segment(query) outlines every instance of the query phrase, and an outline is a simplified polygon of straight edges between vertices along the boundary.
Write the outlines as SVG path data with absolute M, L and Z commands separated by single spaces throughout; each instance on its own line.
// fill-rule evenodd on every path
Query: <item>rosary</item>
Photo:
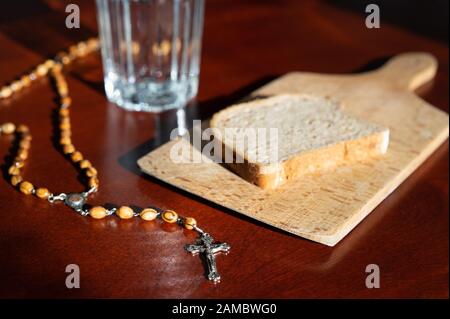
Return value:
M 144 221 L 149 222 L 160 219 L 168 223 L 175 223 L 189 230 L 196 231 L 199 236 L 194 245 L 185 245 L 185 250 L 194 255 L 200 253 L 206 260 L 207 268 L 207 278 L 215 283 L 220 281 L 220 276 L 217 270 L 215 259 L 215 255 L 221 252 L 228 253 L 230 246 L 226 243 L 214 243 L 213 237 L 198 227 L 195 219 L 191 217 L 182 217 L 172 210 L 164 210 L 152 208 L 146 208 L 140 211 L 136 211 L 128 206 L 123 206 L 109 209 L 102 206 L 95 206 L 87 209 L 85 205 L 89 196 L 98 191 L 99 183 L 96 170 L 89 160 L 85 159 L 72 143 L 71 136 L 70 110 L 71 100 L 68 90 L 68 86 L 62 71 L 63 67 L 72 63 L 75 59 L 83 57 L 99 49 L 99 41 L 95 37 L 69 47 L 68 52 L 63 51 L 58 53 L 54 59 L 49 59 L 39 65 L 32 71 L 0 89 L 0 100 L 8 98 L 25 87 L 29 87 L 33 81 L 48 75 L 53 79 L 57 90 L 59 102 L 59 141 L 63 153 L 83 171 L 87 179 L 88 188 L 85 192 L 77 193 L 64 193 L 54 194 L 44 187 L 35 187 L 31 182 L 24 180 L 21 174 L 21 170 L 28 156 L 32 138 L 29 128 L 25 125 L 16 125 L 10 122 L 0 124 L 0 134 L 10 135 L 16 134 L 18 149 L 16 156 L 8 170 L 11 184 L 26 195 L 34 195 L 51 203 L 62 202 L 82 216 L 89 216 L 95 219 L 102 219 L 113 214 L 122 219 L 128 219 L 139 216 Z

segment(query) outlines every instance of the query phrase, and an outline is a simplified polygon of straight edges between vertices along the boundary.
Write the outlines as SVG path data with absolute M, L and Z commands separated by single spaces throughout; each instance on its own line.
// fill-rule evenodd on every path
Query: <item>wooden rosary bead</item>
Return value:
M 104 218 L 107 214 L 107 212 L 105 208 L 101 206 L 97 206 L 93 207 L 89 210 L 89 214 L 92 218 L 96 219 L 100 219 Z
M 43 199 L 47 199 L 49 197 L 50 193 L 50 191 L 46 188 L 38 188 L 37 190 L 36 188 L 36 193 L 35 193 L 37 197 Z
M 62 59 L 62 61 L 63 65 L 67 65 L 71 63 L 72 61 L 72 59 L 69 54 L 65 54 Z
M 24 163 L 25 161 L 17 156 L 15 157 L 13 162 L 16 163 L 16 166 L 21 167 L 25 166 L 24 165 Z
M 56 73 L 54 79 L 55 77 L 56 87 L 59 93 L 61 89 L 68 89 L 68 86 L 66 81 L 62 73 Z
M 70 63 L 71 62 L 69 57 L 67 53 L 63 51 L 59 52 L 58 52 L 56 56 L 56 59 L 62 63 L 64 65 L 66 65 Z
M 59 115 L 65 117 L 70 115 L 70 113 L 69 108 L 60 108 L 59 111 Z
M 51 69 L 52 69 L 55 64 L 55 62 L 51 59 L 49 59 L 45 61 L 44 64 L 45 67 L 50 70 Z
M 13 165 L 17 167 L 17 168 L 21 168 L 24 167 L 24 161 L 20 160 L 17 160 L 16 162 L 15 160 Z
M 165 210 L 162 214 L 162 218 L 165 222 L 170 223 L 174 223 L 176 222 L 178 218 L 178 214 L 174 211 L 170 210 Z
M 62 96 L 67 96 L 68 91 L 68 86 L 63 77 L 62 74 L 55 74 L 54 78 L 57 91 L 61 98 L 61 90 L 64 90 L 64 88 L 67 92 L 64 92 L 67 93 Z
M 57 87 L 58 93 L 62 96 L 67 97 L 68 91 L 68 86 L 66 81 L 62 78 L 57 82 Z
M 20 175 L 20 169 L 16 166 L 11 166 L 8 170 L 9 175 L 13 176 L 16 175 Z
M 59 126 L 61 130 L 69 130 L 71 128 L 70 121 L 63 121 L 59 124 L 61 125 Z
M 67 144 L 69 145 L 65 145 L 63 148 L 63 151 L 65 155 L 70 154 L 74 152 L 75 152 L 75 148 L 73 144 Z
M 61 106 L 64 107 L 69 107 L 72 103 L 72 99 L 66 94 L 69 94 L 69 88 L 66 86 L 68 85 L 64 83 L 58 87 L 58 93 L 63 97 L 61 100 Z
M 28 140 L 22 140 L 21 142 L 20 140 L 19 146 L 20 148 L 25 149 L 29 149 L 31 146 L 31 142 Z
M 15 132 L 16 128 L 16 127 L 13 123 L 9 122 L 5 123 L 3 123 L 0 128 L 1 128 L 1 132 L 5 134 L 11 134 Z
M 23 181 L 23 178 L 19 175 L 14 175 L 16 176 L 12 176 L 11 179 L 11 183 L 13 186 L 17 186 L 19 184 Z
M 68 145 L 72 144 L 71 138 L 69 137 L 61 137 L 59 142 L 60 142 L 61 145 Z
M 86 41 L 86 43 L 88 48 L 91 52 L 97 50 L 99 47 L 99 43 L 98 39 L 94 38 L 91 38 Z
M 84 160 L 80 161 L 80 168 L 83 169 L 87 169 L 91 167 L 92 167 L 92 165 L 90 161 L 88 160 Z
M 10 85 L 10 87 L 13 93 L 15 93 L 21 90 L 23 87 L 22 83 L 19 81 L 13 81 Z
M 21 181 L 19 188 L 20 186 L 20 191 L 24 194 L 28 195 L 33 193 L 34 191 L 34 185 L 27 181 L 23 181 L 22 183 Z
M 29 150 L 23 149 L 22 148 L 18 150 L 17 157 L 22 160 L 26 160 L 27 159 L 29 154 L 28 151 Z
M 21 83 L 22 88 L 25 88 L 30 86 L 32 82 L 32 80 L 31 80 L 29 75 L 27 74 L 23 75 L 22 75 L 18 81 Z
M 151 221 L 157 218 L 158 213 L 155 209 L 151 208 L 146 208 L 141 211 L 140 214 L 141 219 L 145 220 L 146 221 Z
M 73 45 L 69 47 L 68 51 L 70 55 L 76 56 L 78 52 L 78 49 L 76 45 Z
M 62 99 L 66 97 L 70 97 L 68 93 L 68 86 L 66 82 L 63 82 L 61 81 L 56 83 L 57 92 L 59 96 L 60 100 L 60 104 L 64 104 L 63 103 Z M 61 105 L 61 109 L 65 107 Z M 71 101 L 70 99 L 69 103 L 69 105 Z M 68 104 L 67 106 L 69 106 Z
M 30 131 L 28 126 L 21 124 L 16 128 L 16 131 L 21 134 L 28 134 L 29 132 Z
M 64 76 L 63 76 L 61 71 L 58 71 L 54 69 L 52 69 L 52 75 L 54 80 L 57 87 L 61 85 L 62 83 L 66 83 L 65 82 Z
M 98 188 L 99 184 L 99 181 L 97 177 L 92 177 L 88 180 L 90 181 L 88 183 L 89 187 L 93 188 L 92 187 Z
M 70 126 L 63 129 L 60 129 L 60 131 L 60 132 L 62 131 L 69 130 L 72 128 L 70 127 L 71 121 L 69 116 L 60 116 L 59 119 L 60 128 L 62 124 L 67 124 Z
M 64 130 L 60 132 L 60 136 L 63 137 L 68 137 L 70 138 L 72 134 L 70 130 Z
M 61 117 L 60 120 L 60 125 L 64 124 L 68 124 L 70 127 L 70 118 L 68 117 Z
M 85 42 L 79 42 L 76 47 L 77 47 L 77 56 L 81 57 L 85 56 L 88 52 L 88 48 Z
M 63 109 L 71 107 L 72 101 L 69 97 L 69 99 L 65 99 L 69 96 L 68 95 L 67 91 L 64 91 L 64 89 L 60 90 L 58 88 L 58 94 L 60 95 L 60 99 L 59 104 L 60 102 L 60 108 Z M 65 92 L 67 93 L 64 93 Z
M 66 84 L 65 79 L 62 73 L 63 72 L 57 71 L 53 71 L 52 73 L 53 79 L 57 89 L 59 89 L 60 86 Z
M 86 174 L 87 176 L 92 178 L 93 177 L 97 176 L 98 174 L 97 170 L 93 167 L 89 167 L 88 169 L 87 167 Z
M 190 217 L 186 217 L 184 220 L 184 227 L 189 230 L 191 230 L 195 227 L 197 226 L 197 222 L 194 218 Z
M 13 92 L 12 91 L 10 87 L 7 86 L 3 87 L 0 91 L 0 98 L 7 98 L 11 96 Z
M 71 157 L 72 161 L 76 163 L 81 161 L 83 160 L 83 156 L 79 151 L 75 151 L 75 152 L 71 154 Z
M 20 80 L 22 83 L 23 87 L 29 87 L 31 84 L 31 80 L 29 75 L 23 75 Z
M 61 73 L 62 69 L 62 64 L 59 62 L 55 61 L 55 63 L 52 69 L 52 72 L 53 74 L 58 73 L 58 74 Z
M 133 217 L 134 216 L 134 212 L 133 209 L 127 206 L 122 206 L 116 211 L 116 215 L 120 217 L 122 219 L 129 219 Z
M 61 125 L 62 122 L 70 122 L 70 117 L 67 113 L 67 115 L 62 115 L 60 111 L 59 120 Z M 60 108 L 63 109 L 69 109 L 67 108 Z
M 66 108 L 70 106 L 72 103 L 72 99 L 70 97 L 66 96 L 61 99 L 61 104 L 62 108 Z M 65 95 L 61 93 L 63 92 L 61 91 L 60 91 L 61 95 Z
M 65 90 L 68 91 L 67 86 L 67 84 L 61 80 L 56 79 L 56 86 L 57 92 L 60 98 L 60 103 L 63 96 L 65 97 L 66 95 L 67 97 L 67 92 L 66 93 L 66 94 L 62 93 L 61 94 L 61 90 L 64 90 L 64 87 L 67 89 Z
M 39 77 L 43 77 L 43 76 L 47 75 L 48 71 L 49 71 L 47 67 L 44 64 L 40 64 L 36 69 L 36 73 Z

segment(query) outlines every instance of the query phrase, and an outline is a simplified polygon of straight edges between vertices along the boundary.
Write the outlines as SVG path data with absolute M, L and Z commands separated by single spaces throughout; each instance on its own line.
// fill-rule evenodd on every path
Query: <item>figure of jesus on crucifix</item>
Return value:
M 216 283 L 220 281 L 220 276 L 217 270 L 215 258 L 215 254 L 222 252 L 228 253 L 231 248 L 229 244 L 225 243 L 214 243 L 213 237 L 207 233 L 201 233 L 195 244 L 185 245 L 186 252 L 187 251 L 194 255 L 201 253 L 205 256 L 208 269 L 208 273 L 207 275 L 208 279 Z

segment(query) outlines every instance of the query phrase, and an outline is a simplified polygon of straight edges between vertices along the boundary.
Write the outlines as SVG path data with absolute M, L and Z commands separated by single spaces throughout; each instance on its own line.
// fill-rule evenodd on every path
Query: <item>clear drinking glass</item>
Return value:
M 201 39 L 203 26 L 204 0 L 96 0 L 104 73 L 104 78 L 106 94 L 109 100 L 126 109 L 138 111 L 161 111 L 173 108 L 183 107 L 197 94 L 200 66 Z

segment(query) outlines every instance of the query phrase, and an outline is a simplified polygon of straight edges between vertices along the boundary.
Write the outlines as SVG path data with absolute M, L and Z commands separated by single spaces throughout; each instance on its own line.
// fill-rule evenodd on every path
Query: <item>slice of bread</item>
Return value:
M 363 160 L 370 157 L 386 153 L 389 142 L 389 130 L 379 125 L 366 122 L 356 118 L 341 110 L 338 104 L 324 98 L 305 95 L 279 95 L 268 98 L 231 106 L 215 114 L 211 120 L 210 124 L 213 129 L 215 137 L 223 146 L 222 156 L 229 168 L 247 181 L 266 189 L 273 189 L 283 184 L 287 181 L 308 173 L 323 172 L 342 164 Z M 257 135 L 257 142 L 251 142 L 249 138 Z M 230 163 L 230 157 L 226 157 L 227 151 L 235 159 Z M 251 135 L 251 130 L 256 133 Z

